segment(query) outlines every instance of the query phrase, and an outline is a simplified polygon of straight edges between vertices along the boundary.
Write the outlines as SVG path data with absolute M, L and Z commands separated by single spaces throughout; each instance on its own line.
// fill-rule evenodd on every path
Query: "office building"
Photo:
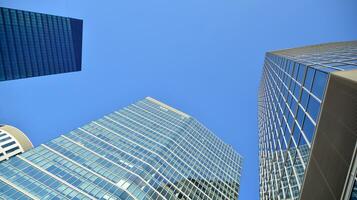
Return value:
M 6 125 L 0 125 L 0 162 L 14 156 L 24 152 L 32 148 L 33 147 L 31 142 L 23 132 L 16 128 L 12 126 Z
M 357 41 L 331 43 L 270 52 L 266 54 L 261 82 L 259 90 L 258 107 L 260 176 L 260 199 L 300 199 L 304 200 L 315 199 L 355 199 L 356 193 L 352 194 L 357 188 L 353 189 L 357 168 L 356 160 L 357 106 Z
M 82 20 L 70 18 L 19 10 L 0 7 L 0 81 L 10 80 L 54 74 L 78 71 L 81 71 L 82 43 Z
M 226 144 L 191 116 L 166 105 L 152 98 L 148 97 L 129 106 L 109 114 L 101 118 L 61 136 L 45 144 L 39 146 L 0 164 L 0 196 L 6 199 L 213 199 L 237 199 L 239 193 L 242 164 L 242 158 L 230 145 Z

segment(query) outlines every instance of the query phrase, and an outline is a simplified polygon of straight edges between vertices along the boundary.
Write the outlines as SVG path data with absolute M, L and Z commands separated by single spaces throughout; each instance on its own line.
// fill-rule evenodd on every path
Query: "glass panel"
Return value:
M 319 112 L 320 108 L 320 104 L 315 98 L 311 97 L 310 97 L 307 109 L 308 112 L 315 122 L 317 121 L 317 119 Z
M 311 86 L 312 84 L 315 71 L 315 69 L 309 67 L 307 71 L 307 72 L 304 84 L 305 88 L 307 88 L 309 91 L 311 88 Z
M 292 76 L 295 80 L 297 77 L 299 66 L 298 62 L 297 64 L 296 62 L 295 64 Z
M 306 91 L 306 90 L 303 89 L 302 91 L 304 91 L 302 93 L 300 102 L 302 106 L 306 109 L 308 101 L 309 95 Z
M 325 73 L 317 70 L 315 76 L 312 88 L 312 93 L 318 97 L 320 99 L 322 99 L 327 81 L 328 75 Z
M 303 121 L 305 114 L 303 110 L 302 110 L 300 106 L 298 107 L 297 118 L 298 124 L 299 124 L 301 128 Z
M 302 84 L 303 82 L 304 74 L 305 76 L 306 66 L 304 65 L 300 65 L 300 68 L 298 74 L 297 81 Z
M 306 137 L 310 143 L 312 142 L 313 134 L 314 134 L 314 130 L 315 128 L 313 124 L 308 117 L 305 117 L 304 125 L 303 126 L 303 130 L 305 134 Z

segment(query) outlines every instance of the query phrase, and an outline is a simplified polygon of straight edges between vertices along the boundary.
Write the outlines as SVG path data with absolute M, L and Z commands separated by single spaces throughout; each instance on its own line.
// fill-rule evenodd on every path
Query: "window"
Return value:
M 303 110 L 302 110 L 300 106 L 298 107 L 297 118 L 298 124 L 299 124 L 301 128 L 303 121 L 305 114 Z
M 305 74 L 306 68 L 306 66 L 302 65 L 300 65 L 300 67 L 297 78 L 297 81 L 302 84 L 303 83 L 303 79 Z
M 320 71 L 316 71 L 316 72 L 312 88 L 312 93 L 320 99 L 322 99 L 322 97 L 324 93 L 325 88 L 328 76 L 326 73 Z
M 305 108 L 306 109 L 309 97 L 309 95 L 306 90 L 303 89 L 302 92 L 301 98 L 300 102 L 304 109 Z
M 315 71 L 316 70 L 312 68 L 308 68 L 306 75 L 306 76 L 304 84 L 305 88 L 307 88 L 309 91 L 311 88 L 311 86 L 312 84 Z
M 8 143 L 1 146 L 3 148 L 5 148 L 12 145 L 16 143 L 15 141 L 12 141 Z
M 298 62 L 297 64 L 296 62 L 295 65 L 292 76 L 295 80 L 297 77 L 299 66 Z
M 11 139 L 10 137 L 6 137 L 2 139 L 1 138 L 0 143 L 1 143 Z
M 19 147 L 17 146 L 13 148 L 6 151 L 7 154 L 15 151 L 19 149 Z
M 308 112 L 315 122 L 316 122 L 319 112 L 320 108 L 320 103 L 315 99 L 316 98 L 310 97 L 307 109 Z
M 307 139 L 308 139 L 310 143 L 312 142 L 313 134 L 314 134 L 314 130 L 315 128 L 313 124 L 308 117 L 305 117 L 305 120 L 303 126 L 303 130 Z

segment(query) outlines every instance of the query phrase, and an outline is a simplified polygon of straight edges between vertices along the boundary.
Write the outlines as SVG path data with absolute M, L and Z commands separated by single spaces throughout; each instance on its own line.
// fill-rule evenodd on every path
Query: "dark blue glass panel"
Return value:
M 292 129 L 293 123 L 294 123 L 294 119 L 290 112 L 289 112 L 287 121 L 288 121 L 289 128 Z
M 81 68 L 82 62 L 81 64 L 82 57 L 82 53 L 81 55 L 82 49 L 82 42 L 83 22 L 82 20 L 72 19 L 71 17 L 70 22 L 72 32 L 72 36 L 73 44 L 75 54 L 75 58 L 76 64 L 75 62 L 76 70 L 81 70 Z
M 292 93 L 294 89 L 296 84 L 295 81 L 291 81 L 291 83 L 289 89 Z
M 14 9 L 0 8 L 0 73 L 0 81 L 7 80 L 46 75 L 56 73 L 61 73 L 81 70 L 82 34 L 83 25 L 81 20 L 74 19 L 18 10 Z
M 299 64 L 297 63 L 294 64 L 294 69 L 292 75 L 292 76 L 295 80 L 297 77 L 298 72 L 299 68 Z
M 325 73 L 317 70 L 315 75 L 313 84 L 312 89 L 312 93 L 320 99 L 322 99 L 327 81 L 328 75 Z
M 315 98 L 311 97 L 310 97 L 307 109 L 307 111 L 314 120 L 316 123 L 319 112 L 320 108 L 320 104 Z
M 297 81 L 302 84 L 303 84 L 303 80 L 305 75 L 306 67 L 305 65 L 300 64 L 299 73 L 298 71 Z
M 290 107 L 293 113 L 295 114 L 298 104 L 294 99 L 291 101 L 291 103 Z
M 293 131 L 293 136 L 296 143 L 298 143 L 300 135 L 300 131 L 298 127 L 296 125 L 296 123 Z
M 306 141 L 303 135 L 302 134 L 301 132 L 300 136 L 299 145 L 303 145 L 306 144 Z
M 305 80 L 304 84 L 305 88 L 307 88 L 309 91 L 311 88 L 315 72 L 315 69 L 308 67 Z
M 293 91 L 293 93 L 296 99 L 299 99 L 300 95 L 301 87 L 297 84 L 296 83 Z
M 305 115 L 304 111 L 302 110 L 300 106 L 298 108 L 297 114 L 297 118 L 298 124 L 302 127 L 303 122 Z
M 287 71 L 289 75 L 293 75 L 292 74 L 294 67 L 294 63 L 292 61 L 288 60 L 287 62 L 288 68 L 287 70 L 289 71 Z
M 312 140 L 314 134 L 315 128 L 313 124 L 308 117 L 305 117 L 304 125 L 303 126 L 303 130 L 305 134 L 305 135 L 311 144 Z
M 303 88 L 300 101 L 301 105 L 305 108 L 307 107 L 308 99 L 309 99 L 309 95 Z

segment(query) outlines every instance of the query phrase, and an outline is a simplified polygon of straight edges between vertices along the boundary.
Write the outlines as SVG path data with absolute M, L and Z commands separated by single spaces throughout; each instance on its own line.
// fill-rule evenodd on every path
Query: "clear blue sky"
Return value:
M 275 1 L 239 0 L 147 0 L 139 1 L 41 0 L 1 0 L 1 6 L 84 19 L 83 62 L 83 71 L 74 73 L 4 82 L 0 82 L 1 103 L 0 108 L 0 122 L 14 125 L 25 131 L 36 146 L 106 114 L 148 96 L 156 98 L 195 117 L 226 142 L 231 144 L 244 158 L 243 175 L 241 181 L 240 200 L 258 199 L 259 193 L 257 109 L 257 92 L 262 70 L 264 55 L 266 51 L 327 42 L 357 39 L 357 0 L 300 0 L 293 1 L 279 0 Z

